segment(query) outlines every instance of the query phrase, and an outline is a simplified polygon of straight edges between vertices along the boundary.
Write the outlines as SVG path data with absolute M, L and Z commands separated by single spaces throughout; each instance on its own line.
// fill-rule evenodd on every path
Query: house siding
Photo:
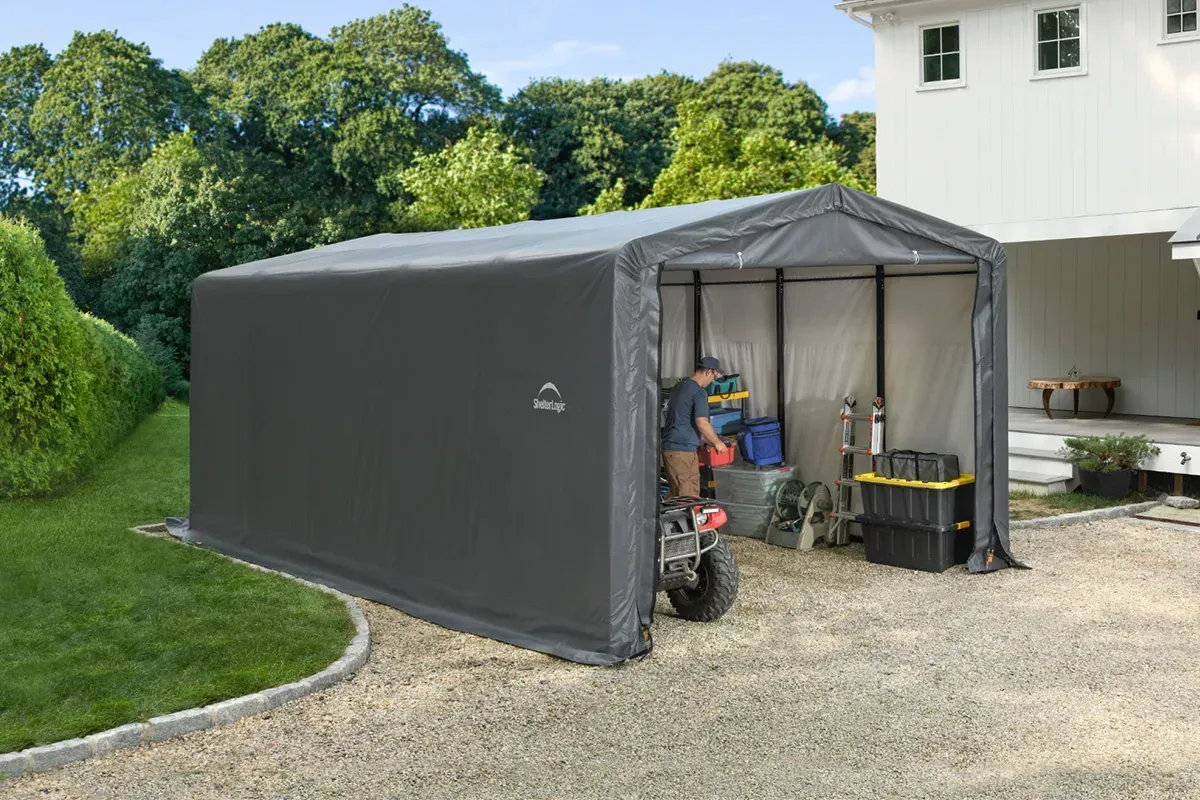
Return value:
M 1124 385 L 1117 391 L 1116 413 L 1188 418 L 1200 417 L 1200 320 L 1200 280 L 1189 262 L 1172 261 L 1166 234 L 1009 244 L 1009 342 L 1010 406 L 1041 408 L 1041 392 L 1026 389 L 1029 378 L 1064 374 L 1073 366 L 1082 373 L 1120 376 Z M 1081 391 L 1081 410 L 1103 411 L 1105 394 L 1097 390 Z M 1055 392 L 1053 408 L 1070 409 L 1071 392 Z
M 896 23 L 875 20 L 878 132 L 878 187 L 881 196 L 970 227 L 1061 220 L 1195 207 L 1200 201 L 1200 40 L 1159 45 L 1163 29 L 1162 0 L 1084 0 L 1087 75 L 1033 81 L 1034 69 L 1034 10 L 1045 4 L 1021 3 L 982 8 L 951 3 L 898 10 Z M 960 22 L 966 88 L 919 91 L 919 30 L 922 25 L 950 21 Z

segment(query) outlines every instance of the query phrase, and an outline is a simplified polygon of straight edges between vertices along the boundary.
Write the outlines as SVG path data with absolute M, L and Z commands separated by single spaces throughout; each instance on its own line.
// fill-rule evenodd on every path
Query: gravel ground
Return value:
M 1015 550 L 1036 569 L 972 577 L 961 568 L 939 576 L 869 565 L 858 547 L 800 553 L 735 539 L 743 590 L 733 613 L 714 625 L 675 620 L 661 604 L 652 659 L 618 668 L 587 668 L 429 625 L 386 607 L 364 602 L 375 640 L 370 662 L 352 682 L 235 725 L 1 784 L 0 796 L 16 798 L 662 798 L 1200 798 L 1200 585 L 1194 569 L 1199 532 L 1149 528 L 1122 520 L 1064 529 L 1016 532 Z

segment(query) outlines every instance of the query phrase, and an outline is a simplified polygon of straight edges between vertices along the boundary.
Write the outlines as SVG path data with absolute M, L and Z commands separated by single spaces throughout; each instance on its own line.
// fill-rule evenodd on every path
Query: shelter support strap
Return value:
M 694 305 L 693 312 L 693 347 L 694 351 L 693 366 L 698 365 L 703 356 L 701 336 L 702 326 L 702 284 L 699 270 L 693 270 Z

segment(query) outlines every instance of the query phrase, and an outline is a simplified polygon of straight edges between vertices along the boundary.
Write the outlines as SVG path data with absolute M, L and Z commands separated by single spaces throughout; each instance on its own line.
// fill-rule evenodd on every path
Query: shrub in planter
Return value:
M 101 321 L 78 312 L 36 232 L 25 224 L 0 219 L 0 498 L 44 494 L 81 474 L 162 401 L 162 383 L 158 370 L 131 341 Z
M 1132 475 L 1146 459 L 1161 452 L 1155 444 L 1144 436 L 1110 435 L 1102 437 L 1080 437 L 1064 439 L 1064 448 L 1059 452 L 1063 458 L 1080 469 L 1081 487 L 1085 493 L 1112 498 L 1123 497 L 1130 492 Z

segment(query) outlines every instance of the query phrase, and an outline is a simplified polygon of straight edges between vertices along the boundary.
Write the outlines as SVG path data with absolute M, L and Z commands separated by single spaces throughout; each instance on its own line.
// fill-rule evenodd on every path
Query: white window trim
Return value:
M 1032 74 L 1030 80 L 1044 80 L 1083 76 L 1088 74 L 1088 41 L 1087 21 L 1088 17 L 1086 0 L 1077 0 L 1077 2 L 1061 2 L 1050 4 L 1033 6 L 1029 19 L 1031 27 L 1028 38 L 1031 50 Z M 1080 66 L 1076 68 L 1062 68 L 1050 70 L 1039 70 L 1038 16 L 1042 14 L 1058 11 L 1070 10 L 1078 8 L 1080 16 Z
M 964 33 L 964 27 L 960 20 L 948 20 L 917 26 L 918 77 L 917 84 L 917 91 L 938 91 L 942 90 L 964 88 L 966 84 L 967 72 Z M 924 81 L 924 63 L 925 55 L 923 47 L 924 31 L 931 29 L 943 28 L 950 26 L 957 26 L 959 33 L 959 79 L 930 82 Z
M 1185 42 L 1200 41 L 1200 30 L 1189 32 L 1183 32 L 1175 34 L 1169 34 L 1167 31 L 1167 0 L 1160 0 L 1161 6 L 1161 35 L 1157 44 L 1164 45 Z M 1200 8 L 1198 8 L 1198 14 L 1200 14 Z

